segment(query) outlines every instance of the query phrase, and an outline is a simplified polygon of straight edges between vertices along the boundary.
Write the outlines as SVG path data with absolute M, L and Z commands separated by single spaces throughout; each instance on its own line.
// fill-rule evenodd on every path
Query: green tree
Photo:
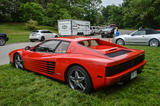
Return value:
M 39 4 L 34 2 L 28 2 L 26 3 L 21 5 L 19 10 L 20 12 L 20 18 L 19 16 L 20 20 L 20 21 L 25 22 L 31 19 L 38 21 L 40 23 L 42 23 L 43 19 L 43 18 L 45 15 L 45 11 L 43 7 Z

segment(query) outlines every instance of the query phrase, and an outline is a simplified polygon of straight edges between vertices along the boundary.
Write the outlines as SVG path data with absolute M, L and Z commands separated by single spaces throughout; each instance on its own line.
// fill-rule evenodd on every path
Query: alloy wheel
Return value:
M 124 45 L 124 41 L 122 39 L 118 39 L 116 43 L 116 44 L 120 45 Z
M 24 67 L 22 59 L 20 55 L 19 54 L 15 54 L 14 63 L 15 67 L 19 69 L 24 69 Z
M 1 38 L 0 39 L 0 46 L 3 46 L 5 43 L 6 42 L 5 39 Z
M 159 41 L 156 39 L 152 39 L 150 42 L 150 46 L 157 47 L 159 46 Z
M 86 88 L 87 84 L 86 83 L 86 79 L 85 74 L 78 69 L 74 69 L 76 70 L 72 70 L 69 74 L 69 81 L 68 79 L 70 87 L 75 90 L 78 90 L 84 92 Z

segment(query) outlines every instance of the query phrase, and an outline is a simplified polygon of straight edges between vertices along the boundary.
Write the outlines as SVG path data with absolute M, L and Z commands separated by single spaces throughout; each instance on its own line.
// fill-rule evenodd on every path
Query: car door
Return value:
M 48 39 L 53 38 L 54 38 L 54 36 L 52 32 L 48 31 L 46 31 L 46 32 Z
M 29 55 L 24 56 L 23 60 L 24 62 L 24 67 L 25 67 L 29 70 L 40 73 L 45 75 L 52 76 L 53 76 L 55 72 L 56 62 L 56 56 L 59 54 L 54 53 L 55 49 L 59 45 L 61 41 L 57 40 L 49 40 L 47 41 L 46 41 L 36 46 L 31 50 L 29 51 L 31 52 L 27 54 Z
M 140 45 L 144 45 L 147 41 L 145 40 L 146 38 L 145 34 L 146 36 L 146 31 L 144 30 L 139 30 L 141 31 L 137 31 L 133 33 L 126 37 L 126 42 L 129 44 L 133 44 L 138 45 L 136 44 Z

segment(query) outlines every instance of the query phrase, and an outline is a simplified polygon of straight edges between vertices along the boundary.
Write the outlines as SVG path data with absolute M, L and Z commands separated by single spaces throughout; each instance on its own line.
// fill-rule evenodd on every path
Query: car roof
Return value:
M 61 40 L 72 41 L 78 41 L 76 42 L 87 40 L 95 40 L 99 38 L 94 38 L 82 36 L 68 36 L 64 37 L 52 38 L 53 39 Z
M 35 31 L 50 31 L 48 30 L 32 30 Z

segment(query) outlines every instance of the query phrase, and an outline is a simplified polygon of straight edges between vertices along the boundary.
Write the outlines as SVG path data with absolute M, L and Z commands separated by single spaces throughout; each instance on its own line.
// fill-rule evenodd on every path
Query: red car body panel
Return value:
M 73 36 L 71 37 L 67 37 L 53 38 L 56 40 L 62 40 L 71 42 L 66 53 L 49 53 L 35 52 L 31 50 L 20 49 L 12 51 L 13 52 L 9 53 L 10 61 L 12 64 L 14 61 L 14 54 L 18 52 L 21 56 L 24 64 L 25 69 L 33 71 L 62 81 L 66 81 L 65 76 L 67 69 L 71 66 L 76 64 L 81 66 L 87 71 L 91 78 L 94 89 L 96 89 L 104 86 L 107 85 L 107 86 L 119 82 L 124 75 L 133 71 L 138 68 L 143 66 L 143 65 L 147 62 L 144 60 L 140 63 L 124 71 L 111 76 L 106 77 L 105 73 L 107 68 L 105 67 L 111 67 L 131 60 L 139 56 L 144 54 L 144 50 L 139 50 L 129 49 L 112 43 L 103 41 L 96 38 L 83 37 L 75 36 L 77 37 Z M 86 40 L 97 40 L 101 45 L 97 46 L 93 46 L 87 47 L 80 45 L 79 42 L 84 41 Z M 129 53 L 114 57 L 109 57 L 104 55 L 106 54 L 122 50 L 130 50 L 131 52 Z M 52 71 L 50 72 L 47 71 L 47 68 L 51 68 Z

